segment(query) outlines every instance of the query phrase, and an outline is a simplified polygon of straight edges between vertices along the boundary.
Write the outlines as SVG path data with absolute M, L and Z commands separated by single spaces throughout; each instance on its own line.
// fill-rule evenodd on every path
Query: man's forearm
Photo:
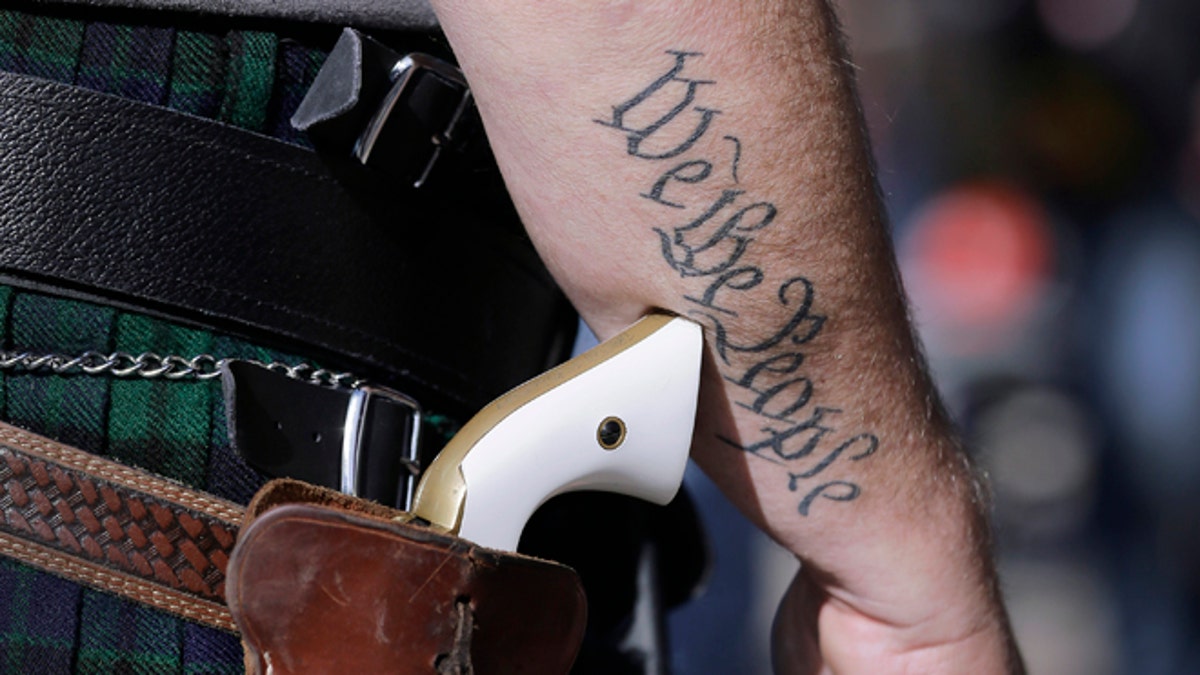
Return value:
M 818 0 L 688 3 L 672 1 L 560 3 L 436 0 L 436 9 L 473 86 L 498 160 L 531 236 L 552 271 L 592 328 L 605 338 L 655 306 L 670 309 L 705 324 L 710 345 L 693 456 L 746 514 L 804 560 L 806 577 L 822 593 L 819 601 L 785 606 L 784 614 L 810 605 L 820 617 L 822 659 L 849 669 L 891 658 L 917 668 L 944 663 L 948 650 L 930 658 L 920 647 L 960 645 L 1001 671 L 1007 633 L 994 586 L 977 487 L 937 407 L 908 328 L 846 61 L 829 6 Z M 856 654 L 836 637 L 857 632 L 875 645 Z

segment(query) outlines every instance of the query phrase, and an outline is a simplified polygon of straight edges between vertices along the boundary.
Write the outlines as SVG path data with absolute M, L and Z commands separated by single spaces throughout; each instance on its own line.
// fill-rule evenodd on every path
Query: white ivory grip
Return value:
M 557 494 L 584 489 L 622 493 L 665 505 L 679 489 L 688 456 L 696 411 L 703 333 L 696 323 L 677 317 L 651 315 L 610 340 L 502 396 L 474 417 L 439 455 L 418 486 L 413 513 L 483 546 L 514 551 L 527 520 L 540 505 Z

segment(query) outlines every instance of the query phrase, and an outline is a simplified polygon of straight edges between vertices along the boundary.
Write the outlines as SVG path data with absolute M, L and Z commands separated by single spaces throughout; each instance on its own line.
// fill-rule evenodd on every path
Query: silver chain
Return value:
M 123 378 L 182 380 L 210 380 L 220 376 L 221 367 L 236 359 L 220 358 L 205 354 L 188 357 L 147 352 L 136 355 L 120 352 L 105 354 L 89 350 L 76 356 L 5 351 L 0 349 L 0 371 L 51 372 L 58 374 L 80 373 L 101 376 L 106 375 Z M 338 388 L 357 388 L 365 382 L 349 373 L 329 371 L 306 363 L 292 365 L 274 361 L 268 363 L 244 358 L 244 360 L 295 379 Z

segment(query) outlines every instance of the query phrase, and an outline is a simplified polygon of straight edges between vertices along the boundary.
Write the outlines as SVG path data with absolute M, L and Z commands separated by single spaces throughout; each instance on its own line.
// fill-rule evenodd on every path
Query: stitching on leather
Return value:
M 155 534 L 167 534 L 170 545 L 181 546 L 183 541 L 200 542 L 174 528 L 186 528 L 179 519 L 185 515 L 197 519 L 211 536 L 221 537 L 213 528 L 223 529 L 232 537 L 236 537 L 243 509 L 237 505 L 169 481 L 40 437 L 0 422 L 0 453 L 15 477 L 32 472 L 30 479 L 40 486 L 47 479 L 56 484 L 55 471 L 65 470 L 73 488 L 68 494 L 61 485 L 51 494 L 51 499 L 67 499 L 56 504 L 71 504 L 71 495 L 77 495 L 81 479 L 92 485 L 93 490 L 117 489 L 120 502 L 141 502 L 152 511 L 159 506 L 168 509 L 170 527 L 143 522 L 145 542 L 156 549 Z M 206 563 L 214 576 L 201 583 L 215 584 L 205 590 L 177 588 L 165 579 L 142 576 L 110 565 L 30 537 L 37 529 L 36 525 L 26 536 L 14 530 L 31 529 L 17 510 L 19 524 L 4 515 L 9 527 L 0 530 L 0 552 L 67 578 L 227 630 L 237 630 L 230 615 L 218 599 L 219 585 L 227 579 L 224 565 L 211 558 Z M 180 569 L 204 575 L 205 565 L 196 565 L 186 552 L 157 551 L 152 564 L 157 571 L 158 560 L 168 565 L 168 573 L 181 574 Z M 37 522 L 52 526 L 54 534 L 65 545 L 59 527 L 66 527 L 68 536 L 87 536 L 66 523 L 53 524 L 64 516 L 42 513 Z M 205 557 L 217 553 L 229 556 L 228 541 L 210 550 L 203 544 Z M 31 484 L 26 485 L 30 496 L 49 494 Z M 11 461 L 26 467 L 19 474 Z M 111 540 L 103 546 L 120 545 Z M 136 516 L 157 519 L 157 515 Z M 14 488 L 4 487 L 7 494 Z M 186 559 L 185 567 L 178 567 Z
M 196 511 L 206 511 L 224 520 L 236 523 L 244 516 L 244 509 L 236 504 L 214 497 L 209 497 L 167 480 L 149 475 L 111 461 L 105 460 L 59 444 L 37 438 L 10 427 L 0 427 L 0 441 L 37 448 L 49 457 L 65 465 L 73 465 L 87 472 L 114 482 L 123 483 L 153 497 L 157 493 Z M 10 449 L 21 453 L 21 447 Z
M 172 143 L 181 143 L 183 149 L 190 149 L 197 146 L 215 150 L 263 166 L 273 167 L 294 175 L 302 175 L 324 183 L 336 186 L 336 181 L 326 175 L 311 172 L 270 158 L 257 155 L 241 150 L 234 150 L 202 139 L 190 133 L 172 130 L 169 134 L 157 127 L 166 121 L 156 119 L 148 134 L 155 139 L 168 141 Z M 54 119 L 72 119 L 69 115 L 61 113 L 57 108 L 40 99 L 8 93 L 2 93 L 0 98 L 23 102 L 47 110 Z M 151 111 L 135 106 L 131 106 L 125 100 L 89 91 L 108 103 L 118 105 L 138 116 L 158 114 L 158 111 Z M 44 86 L 55 99 L 66 99 L 67 105 L 77 105 L 80 100 L 87 100 L 90 96 L 74 92 L 54 91 L 54 87 Z M 189 118 L 184 124 L 196 124 L 217 123 L 179 113 L 183 118 Z M 255 138 L 255 142 L 262 142 L 263 138 L 272 142 L 277 142 L 265 137 Z M 254 136 L 253 132 L 238 129 L 238 131 Z
M 252 303 L 258 307 L 263 307 L 354 335 L 371 344 L 390 348 L 419 363 L 446 371 L 447 375 L 457 378 L 462 386 L 470 386 L 471 379 L 456 369 L 418 354 L 396 342 L 351 326 L 345 326 L 313 314 L 236 291 L 204 283 L 173 277 L 173 282 L 193 288 L 205 290 Z M 268 158 L 258 156 L 244 151 L 238 152 L 198 138 L 194 135 L 174 133 L 168 134 L 152 128 L 151 133 L 154 137 L 174 143 L 182 140 L 192 144 L 227 153 L 261 165 L 273 167 L 295 175 L 303 175 L 336 187 L 338 183 L 327 175 L 318 174 Z M 70 118 L 44 101 L 8 93 L 0 93 L 0 99 L 19 100 L 46 110 L 56 119 Z M 406 374 L 421 385 L 462 402 L 463 398 L 436 384 L 407 373 Z M 11 242 L 8 247 L 54 254 L 62 261 L 62 250 L 31 246 L 23 242 Z M 55 91 L 54 87 L 44 86 L 55 99 L 88 98 L 73 92 Z M 144 111 L 119 99 L 114 98 L 111 102 L 139 113 Z M 77 262 L 91 262 L 87 257 L 75 254 L 69 258 Z M 97 281 L 88 269 L 83 276 Z M 208 123 L 200 117 L 190 123 Z
M 393 341 L 357 328 L 336 323 L 317 315 L 235 291 L 204 283 L 173 277 L 170 281 L 193 289 L 213 292 L 249 302 L 256 306 L 274 310 L 290 316 L 308 321 L 357 336 L 368 343 L 394 350 L 414 361 L 446 371 L 447 375 L 457 378 L 463 386 L 469 386 L 469 378 L 442 363 L 420 355 Z M 5 241 L 6 248 L 53 255 L 59 262 L 66 262 L 79 277 L 78 281 L 100 281 L 88 264 L 81 272 L 73 263 L 87 264 L 92 262 L 91 258 L 82 254 L 68 252 L 63 249 L 32 246 L 20 241 Z M 406 375 L 421 385 L 462 402 L 463 398 L 441 386 L 425 380 L 407 371 Z M 126 289 L 117 289 L 127 293 Z M 167 302 L 159 298 L 158 302 Z
M 284 314 L 356 336 L 367 343 L 392 349 L 417 363 L 436 368 L 457 379 L 462 387 L 471 388 L 471 378 L 453 367 L 421 355 L 394 341 L 352 326 L 346 326 L 317 315 L 236 291 L 208 284 L 175 277 L 171 281 L 191 288 L 204 290 L 251 303 L 256 307 L 267 308 Z M 151 130 L 151 136 L 174 143 L 183 142 L 231 154 L 245 160 L 285 171 L 294 175 L 302 175 L 336 187 L 338 183 L 328 176 L 311 172 L 268 158 L 262 157 L 243 151 L 234 151 L 185 133 L 166 134 L 156 128 Z M 65 251 L 30 245 L 24 242 L 9 242 L 8 247 L 28 251 L 52 254 L 56 259 L 85 263 L 90 262 L 89 258 L 76 253 L 64 256 Z M 70 119 L 55 107 L 41 100 L 8 93 L 0 93 L 0 98 L 21 101 L 48 111 L 56 119 Z M 420 385 L 463 403 L 464 397 L 441 386 L 407 372 L 405 374 Z M 58 91 L 48 85 L 41 88 L 57 99 L 84 99 L 89 98 L 70 91 Z M 144 111 L 119 99 L 110 100 L 105 96 L 106 101 L 122 106 L 137 113 Z M 82 273 L 82 279 L 99 280 L 89 268 Z M 200 117 L 189 123 L 208 123 Z M 30 83 L 31 87 L 42 83 Z
M 92 564 L 65 558 L 60 554 L 36 544 L 23 541 L 0 531 L 0 549 L 15 558 L 51 571 L 81 579 L 93 587 L 111 592 L 116 589 L 128 597 L 137 598 L 146 603 L 191 619 L 236 632 L 237 628 L 228 610 L 219 605 L 179 593 L 167 591 L 151 582 L 110 572 Z
M 471 657 L 471 639 L 474 628 L 474 617 L 469 598 L 464 596 L 455 600 L 456 616 L 454 639 L 450 652 L 438 655 L 434 663 L 437 673 L 445 675 L 473 675 L 475 671 L 473 665 Z

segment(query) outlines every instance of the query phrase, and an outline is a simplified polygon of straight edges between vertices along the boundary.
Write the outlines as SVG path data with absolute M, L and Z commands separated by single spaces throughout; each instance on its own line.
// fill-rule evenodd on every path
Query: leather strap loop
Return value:
M 0 74 L 0 275 L 21 284 L 41 283 L 298 350 L 417 397 L 424 405 L 459 414 L 470 412 L 561 358 L 574 327 L 573 314 L 505 208 L 447 190 L 432 195 L 391 185 L 389 192 L 372 192 L 365 180 L 351 193 L 312 152 L 244 131 L 151 106 L 24 76 Z

